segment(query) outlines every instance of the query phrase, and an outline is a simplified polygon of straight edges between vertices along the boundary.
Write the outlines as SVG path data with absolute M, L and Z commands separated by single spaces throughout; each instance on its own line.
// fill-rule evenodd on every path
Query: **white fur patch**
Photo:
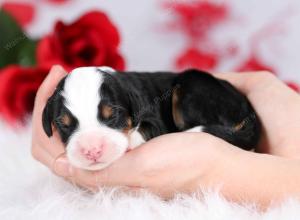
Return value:
M 112 68 L 107 66 L 102 66 L 100 67 L 95 67 L 99 70 L 107 73 L 114 73 L 115 71 L 116 70 Z
M 131 134 L 130 132 L 129 143 L 129 148 L 132 149 L 136 148 L 137 147 L 146 142 L 142 135 L 139 131 L 136 130 L 139 128 L 136 128 Z
M 84 129 L 92 127 L 98 126 L 99 122 L 97 121 L 98 109 L 98 105 L 100 101 L 100 97 L 99 90 L 103 82 L 103 78 L 101 74 L 97 72 L 95 67 L 83 67 L 74 69 L 66 79 L 62 95 L 64 96 L 65 100 L 65 105 L 79 121 L 80 129 Z
M 194 127 L 190 129 L 183 131 L 186 132 L 202 132 L 204 128 L 204 126 L 198 126 Z
M 62 94 L 65 99 L 65 105 L 77 119 L 79 123 L 78 127 L 74 133 L 71 136 L 67 145 L 67 154 L 68 158 L 73 165 L 84 169 L 95 170 L 103 168 L 107 166 L 125 153 L 128 147 L 128 138 L 122 132 L 110 128 L 105 125 L 100 123 L 98 119 L 98 106 L 101 100 L 100 91 L 101 85 L 103 82 L 103 77 L 96 67 L 83 67 L 74 69 L 66 79 Z M 100 138 L 103 137 L 107 138 L 110 143 L 112 143 L 113 149 L 106 149 L 100 159 L 99 163 L 93 164 L 82 155 L 78 146 L 78 141 L 83 135 L 87 135 L 89 132 L 98 133 Z M 87 149 L 89 144 L 87 143 Z

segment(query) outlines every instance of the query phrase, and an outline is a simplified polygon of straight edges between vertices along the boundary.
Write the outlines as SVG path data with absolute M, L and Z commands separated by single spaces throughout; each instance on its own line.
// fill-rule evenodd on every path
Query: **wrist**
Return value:
M 206 147 L 210 152 L 206 152 L 205 155 L 210 155 L 210 158 L 199 158 L 199 164 L 198 168 L 199 174 L 197 180 L 197 186 L 202 188 L 203 190 L 220 187 L 223 183 L 227 181 L 227 179 L 232 172 L 237 168 L 237 161 L 241 161 L 244 156 L 245 158 L 244 152 L 249 153 L 224 141 L 218 138 L 212 137 L 206 137 L 207 143 L 203 143 L 203 140 L 201 141 Z M 198 153 L 203 155 L 203 151 Z
M 216 154 L 214 162 L 212 166 L 208 180 L 207 186 L 210 188 L 219 188 L 223 186 L 227 182 L 232 180 L 233 175 L 238 175 L 237 173 L 241 172 L 244 167 L 240 165 L 247 163 L 244 161 L 248 161 L 250 156 L 249 153 L 252 154 L 252 152 L 245 151 L 222 140 L 219 141 L 221 142 L 214 146 L 216 149 Z
M 271 203 L 280 202 L 288 196 L 294 196 L 299 197 L 300 191 L 297 183 L 300 181 L 300 173 L 299 175 L 300 166 L 299 161 L 279 157 L 267 154 L 260 154 L 239 149 L 229 152 L 227 159 L 223 160 L 223 171 L 219 176 L 218 182 L 215 186 L 219 187 L 221 193 L 228 199 L 237 202 L 255 202 L 262 208 L 266 207 Z

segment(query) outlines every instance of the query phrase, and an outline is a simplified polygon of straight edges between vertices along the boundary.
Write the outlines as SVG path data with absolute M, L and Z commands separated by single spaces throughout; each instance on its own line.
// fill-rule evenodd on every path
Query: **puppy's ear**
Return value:
M 54 105 L 53 98 L 54 100 L 53 96 L 49 98 L 45 107 L 42 114 L 42 122 L 43 128 L 48 137 L 51 137 L 53 133 L 52 132 L 52 126 L 54 110 Z

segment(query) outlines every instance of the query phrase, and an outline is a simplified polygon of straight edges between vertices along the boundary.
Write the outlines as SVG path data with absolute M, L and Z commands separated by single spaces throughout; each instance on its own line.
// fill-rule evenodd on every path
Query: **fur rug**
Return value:
M 240 219 L 247 220 L 262 219 L 266 220 L 293 219 L 300 219 L 300 203 L 291 199 L 286 201 L 280 205 L 269 209 L 265 212 L 261 213 L 256 210 L 254 205 L 247 205 L 243 206 L 228 202 L 216 193 L 205 193 L 204 198 L 200 200 L 195 197 L 179 195 L 171 201 L 166 202 L 161 200 L 155 196 L 145 193 L 139 196 L 131 196 L 121 193 L 116 189 L 104 190 L 96 194 L 90 194 L 74 186 L 55 176 L 46 168 L 32 159 L 30 152 L 30 127 L 15 131 L 0 123 L 0 220 L 28 219 L 41 220 L 64 220 L 68 219 L 77 220 L 86 219 L 90 220 L 99 219 L 126 219 L 130 220 L 167 219 L 177 220 L 188 219 L 202 219 L 209 220 L 226 219 L 231 220 Z

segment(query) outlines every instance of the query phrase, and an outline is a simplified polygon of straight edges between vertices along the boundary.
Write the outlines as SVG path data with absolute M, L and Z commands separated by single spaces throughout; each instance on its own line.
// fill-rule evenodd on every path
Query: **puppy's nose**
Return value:
M 98 159 L 102 156 L 103 150 L 103 145 L 100 146 L 91 148 L 91 149 L 82 148 L 81 151 L 82 155 L 87 159 L 92 161 L 97 162 Z
M 79 150 L 82 156 L 91 161 L 96 162 L 102 156 L 104 149 L 106 146 L 107 145 L 104 137 L 102 137 L 91 135 L 86 135 L 88 136 L 81 137 L 78 143 Z

